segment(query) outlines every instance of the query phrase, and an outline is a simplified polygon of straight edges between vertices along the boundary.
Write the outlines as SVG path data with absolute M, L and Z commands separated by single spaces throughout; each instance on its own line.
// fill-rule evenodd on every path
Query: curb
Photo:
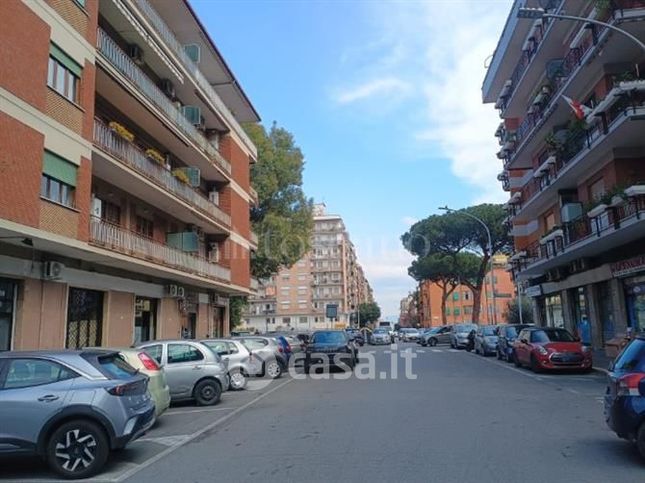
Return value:
M 592 366 L 592 370 L 607 375 L 609 374 L 609 371 L 607 369 L 598 367 Z

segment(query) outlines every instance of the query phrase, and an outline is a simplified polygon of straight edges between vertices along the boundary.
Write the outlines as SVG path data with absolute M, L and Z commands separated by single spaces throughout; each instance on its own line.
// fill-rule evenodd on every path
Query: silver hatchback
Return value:
M 217 354 L 199 341 L 176 340 L 152 341 L 138 345 L 164 368 L 168 385 L 170 389 L 171 401 L 195 400 L 198 405 L 213 405 L 219 402 L 222 392 L 229 388 L 229 376 L 225 365 Z
M 206 339 L 199 341 L 218 354 L 227 366 L 230 381 L 229 385 L 229 389 L 236 390 L 243 389 L 246 385 L 247 377 L 257 374 L 260 369 L 258 365 L 253 363 L 249 350 L 238 340 L 226 339 Z
M 114 351 L 90 350 L 73 351 L 0 352 L 0 452 L 35 452 L 44 458 L 52 469 L 65 478 L 87 478 L 97 473 L 107 461 L 110 451 L 122 448 L 145 432 L 155 422 L 155 406 L 147 389 L 148 377 L 138 373 Z

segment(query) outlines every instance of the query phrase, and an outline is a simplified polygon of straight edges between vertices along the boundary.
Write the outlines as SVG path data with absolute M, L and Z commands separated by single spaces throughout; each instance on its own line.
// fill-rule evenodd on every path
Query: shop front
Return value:
M 16 282 L 10 279 L 0 278 L 0 351 L 12 350 L 15 311 L 15 302 L 17 289 Z
M 145 342 L 156 338 L 157 330 L 157 299 L 136 296 L 135 301 L 135 331 L 134 335 L 135 343 Z
M 645 255 L 642 255 L 615 263 L 611 265 L 612 275 L 622 279 L 622 284 L 625 296 L 625 303 L 627 315 L 627 326 L 636 332 L 645 332 Z
M 561 295 L 558 293 L 556 294 L 549 295 L 544 298 L 544 319 L 548 327 L 564 328 L 565 326 L 564 315 Z

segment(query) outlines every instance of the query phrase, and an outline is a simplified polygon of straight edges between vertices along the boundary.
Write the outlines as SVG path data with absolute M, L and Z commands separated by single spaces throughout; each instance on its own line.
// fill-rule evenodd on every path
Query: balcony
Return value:
M 624 96 L 608 108 L 607 112 L 602 114 L 601 118 L 588 129 L 571 133 L 557 154 L 548 157 L 535 172 L 533 178 L 521 190 L 521 205 L 515 214 L 530 217 L 537 216 L 552 200 L 542 194 L 548 192 L 554 193 L 558 190 L 577 186 L 579 179 L 594 169 L 607 153 L 616 148 L 636 148 L 642 145 L 642 127 L 640 123 L 645 117 L 645 96 L 639 93 L 634 93 L 628 96 Z
M 99 148 L 129 168 L 144 176 L 160 188 L 187 203 L 204 215 L 213 220 L 219 225 L 223 225 L 226 229 L 230 228 L 231 217 L 225 213 L 197 190 L 179 180 L 164 166 L 150 159 L 142 148 L 115 133 L 101 120 L 95 118 L 94 125 L 94 144 Z M 113 171 L 110 176 L 117 176 Z M 115 183 L 118 179 L 110 179 Z M 132 194 L 141 194 L 137 191 Z M 96 168 L 100 171 L 100 166 Z
M 218 281 L 231 282 L 230 270 L 187 252 L 176 249 L 113 224 L 106 222 L 93 216 L 90 222 L 90 243 L 95 246 L 118 252 L 136 258 L 161 265 L 184 272 Z
M 630 197 L 622 204 L 602 210 L 598 213 L 593 213 L 586 214 L 570 222 L 565 223 L 557 230 L 526 247 L 521 257 L 516 256 L 512 257 L 521 274 L 531 277 L 543 274 L 552 268 L 586 257 L 592 257 L 643 237 L 645 230 L 645 195 L 640 194 Z
M 220 97 L 207 79 L 193 60 L 187 55 L 183 46 L 178 40 L 170 28 L 159 14 L 152 6 L 148 0 L 133 0 L 136 6 L 141 13 L 152 26 L 168 48 L 174 53 L 188 73 L 191 75 L 196 84 L 206 95 L 207 100 L 215 107 L 217 111 L 226 121 L 249 149 L 255 153 L 255 148 L 253 143 L 245 132 L 241 127 L 231 112 L 222 101 Z
M 157 86 L 116 43 L 106 32 L 99 28 L 97 38 L 97 49 L 100 54 L 99 58 L 104 59 L 134 86 L 138 92 L 160 111 L 170 121 L 174 127 L 190 140 L 195 146 L 209 161 L 212 165 L 216 167 L 227 176 L 230 177 L 231 171 L 231 164 L 224 159 L 215 146 L 195 127 Z

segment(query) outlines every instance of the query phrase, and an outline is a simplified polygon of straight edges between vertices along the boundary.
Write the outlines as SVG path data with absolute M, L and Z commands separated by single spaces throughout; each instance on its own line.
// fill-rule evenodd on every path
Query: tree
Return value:
M 361 303 L 358 308 L 359 314 L 359 326 L 363 327 L 368 324 L 378 321 L 381 316 L 381 312 L 380 308 L 376 302 L 369 302 L 365 303 Z
M 443 326 L 447 324 L 446 311 L 446 301 L 458 285 L 462 284 L 472 287 L 475 283 L 480 263 L 480 257 L 473 253 L 469 252 L 462 252 L 452 255 L 446 255 L 438 253 L 419 258 L 413 261 L 407 272 L 416 280 L 421 282 L 426 280 L 436 284 L 442 289 L 441 309 Z
M 518 298 L 508 302 L 507 306 L 503 315 L 505 321 L 509 324 L 520 324 L 519 308 L 520 306 Z M 521 305 L 522 319 L 522 323 L 527 324 L 533 324 L 533 313 L 530 300 L 524 298 Z
M 245 130 L 258 149 L 257 162 L 251 167 L 251 183 L 258 195 L 259 202 L 251 208 L 251 219 L 252 227 L 259 239 L 258 250 L 253 253 L 251 261 L 251 274 L 258 278 L 267 278 L 275 274 L 283 267 L 290 267 L 310 249 L 313 226 L 313 201 L 305 196 L 302 187 L 302 176 L 304 165 L 304 157 L 301 151 L 296 145 L 292 134 L 274 123 L 268 133 L 262 125 L 258 124 L 245 125 Z
M 241 325 L 242 319 L 242 314 L 244 310 L 248 303 L 247 298 L 242 296 L 234 296 L 229 298 L 229 302 L 230 328 L 233 329 Z
M 470 262 L 466 266 L 468 271 L 460 274 L 461 268 L 457 266 L 461 282 L 469 286 L 473 293 L 473 322 L 478 323 L 480 314 L 482 285 L 488 269 L 490 259 L 494 253 L 510 251 L 512 241 L 503 222 L 506 215 L 502 205 L 490 204 L 483 204 L 456 211 L 452 211 L 441 215 L 433 215 L 416 223 L 402 237 L 403 244 L 412 254 L 418 256 L 417 260 L 434 255 L 454 257 L 458 254 L 467 253 L 479 255 L 479 263 L 473 278 L 470 271 L 473 267 Z M 491 235 L 491 247 L 488 246 L 488 238 L 485 230 L 481 224 L 464 213 L 467 213 L 482 220 L 489 230 Z

